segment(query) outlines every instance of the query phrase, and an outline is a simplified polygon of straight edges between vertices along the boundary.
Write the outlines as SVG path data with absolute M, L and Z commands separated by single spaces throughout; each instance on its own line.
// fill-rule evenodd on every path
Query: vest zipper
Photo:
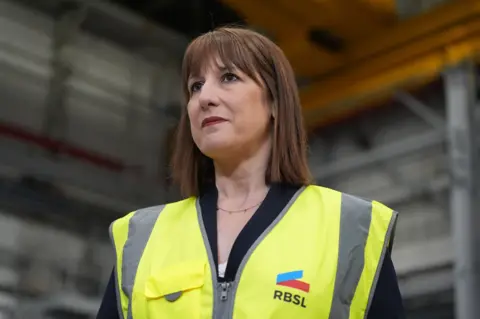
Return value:
M 228 319 L 232 318 L 231 309 L 233 308 L 234 298 L 233 299 L 230 293 L 234 287 L 234 282 L 219 282 L 217 288 L 217 294 L 219 302 L 216 302 L 214 313 L 214 319 Z
M 224 282 L 220 283 L 220 299 L 222 302 L 226 302 L 228 299 L 229 288 L 231 287 L 231 283 L 229 282 Z

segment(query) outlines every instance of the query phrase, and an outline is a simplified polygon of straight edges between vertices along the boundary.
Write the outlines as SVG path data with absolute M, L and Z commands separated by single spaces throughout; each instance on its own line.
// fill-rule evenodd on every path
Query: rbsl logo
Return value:
M 282 273 L 277 275 L 276 285 L 281 286 L 293 288 L 307 293 L 309 292 L 310 285 L 307 283 L 299 280 L 303 277 L 303 270 Z M 294 294 L 289 292 L 285 292 L 277 289 L 274 292 L 273 300 L 276 299 L 306 308 L 305 297 L 299 294 Z

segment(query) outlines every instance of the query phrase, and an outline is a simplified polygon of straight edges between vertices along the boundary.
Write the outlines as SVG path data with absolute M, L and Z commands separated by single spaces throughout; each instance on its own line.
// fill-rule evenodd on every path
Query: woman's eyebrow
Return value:
M 196 81 L 200 79 L 202 77 L 198 75 L 193 75 L 189 77 L 188 76 L 187 83 L 188 83 Z

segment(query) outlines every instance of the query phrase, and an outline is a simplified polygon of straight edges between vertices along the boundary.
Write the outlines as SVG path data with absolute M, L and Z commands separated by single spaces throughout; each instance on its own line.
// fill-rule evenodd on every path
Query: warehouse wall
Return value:
M 178 63 L 160 56 L 159 62 L 143 60 L 141 52 L 127 51 L 103 39 L 98 39 L 91 35 L 80 33 L 75 44 L 69 48 L 73 70 L 72 78 L 68 82 L 68 90 L 65 105 L 68 118 L 68 125 L 65 140 L 75 145 L 118 160 L 135 169 L 136 174 L 141 171 L 141 183 L 151 186 L 153 182 L 146 182 L 150 175 L 156 177 L 163 169 L 162 145 L 167 130 L 174 124 L 174 119 L 165 113 L 165 107 L 179 104 L 181 100 Z M 51 72 L 53 22 L 51 18 L 2 0 L 0 4 L 0 90 L 4 106 L 0 108 L 0 119 L 36 133 L 41 133 Z M 45 175 L 47 171 L 64 181 L 91 190 L 97 190 L 114 197 L 118 195 L 109 190 L 124 187 L 122 195 L 131 191 L 123 177 L 87 166 L 82 163 L 64 159 L 62 163 L 48 163 L 41 165 Z M 18 143 L 0 136 L 0 147 L 9 152 L 10 157 L 4 159 L 4 164 L 11 166 L 22 164 L 25 168 L 33 170 L 37 167 L 25 158 L 32 149 L 23 143 Z M 135 192 L 145 191 L 146 186 L 142 188 L 136 185 Z M 66 171 L 68 176 L 59 174 Z M 135 203 L 135 198 L 127 199 Z
M 165 168 L 163 144 L 167 134 L 175 123 L 175 117 L 165 111 L 167 107 L 180 105 L 181 98 L 178 58 L 169 57 L 168 51 L 156 59 L 145 60 L 140 49 L 129 51 L 110 42 L 82 32 L 77 36 L 76 43 L 68 49 L 72 64 L 73 73 L 68 83 L 65 103 L 68 125 L 63 141 L 102 156 L 124 163 L 127 167 L 126 171 L 116 172 L 71 158 L 49 154 L 37 146 L 5 134 L 4 127 L 12 127 L 36 136 L 42 136 L 47 96 L 50 84 L 54 21 L 50 17 L 23 7 L 13 2 L 0 0 L 0 95 L 2 99 L 0 109 L 0 178 L 14 182 L 25 176 L 32 176 L 53 183 L 62 194 L 114 210 L 120 215 L 140 206 L 164 201 L 168 194 L 160 180 Z M 108 228 L 81 229 L 85 223 L 78 223 L 76 232 L 49 225 L 49 221 L 23 219 L 24 215 L 14 210 L 2 210 L 0 214 L 0 255 L 4 256 L 0 262 L 0 289 L 11 289 L 18 285 L 28 292 L 47 293 L 69 288 L 82 289 L 88 293 L 99 293 L 94 289 L 102 287 L 110 272 L 114 259 L 113 251 L 107 240 Z M 32 213 L 36 212 L 38 198 L 25 198 L 24 203 L 30 202 Z M 69 210 L 62 211 L 60 203 L 58 218 L 68 219 Z M 2 194 L 7 198 L 9 189 L 1 189 Z M 119 216 L 112 215 L 111 220 Z
M 19 285 L 22 291 L 30 293 L 52 293 L 58 291 L 76 289 L 84 289 L 86 293 L 98 294 L 103 287 L 113 266 L 114 258 L 114 253 L 109 243 L 94 236 L 90 238 L 86 235 L 82 236 L 41 223 L 34 223 L 16 216 L 10 212 L 0 211 L 0 249 L 2 257 L 0 263 L 0 290 L 16 290 Z M 82 281 L 87 283 L 82 286 Z

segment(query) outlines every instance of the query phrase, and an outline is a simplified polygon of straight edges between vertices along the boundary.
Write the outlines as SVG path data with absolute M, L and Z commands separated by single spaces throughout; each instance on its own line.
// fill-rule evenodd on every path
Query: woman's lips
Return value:
M 212 126 L 226 121 L 226 119 L 220 117 L 212 116 L 213 117 L 208 117 L 203 120 L 202 123 L 202 127 Z

